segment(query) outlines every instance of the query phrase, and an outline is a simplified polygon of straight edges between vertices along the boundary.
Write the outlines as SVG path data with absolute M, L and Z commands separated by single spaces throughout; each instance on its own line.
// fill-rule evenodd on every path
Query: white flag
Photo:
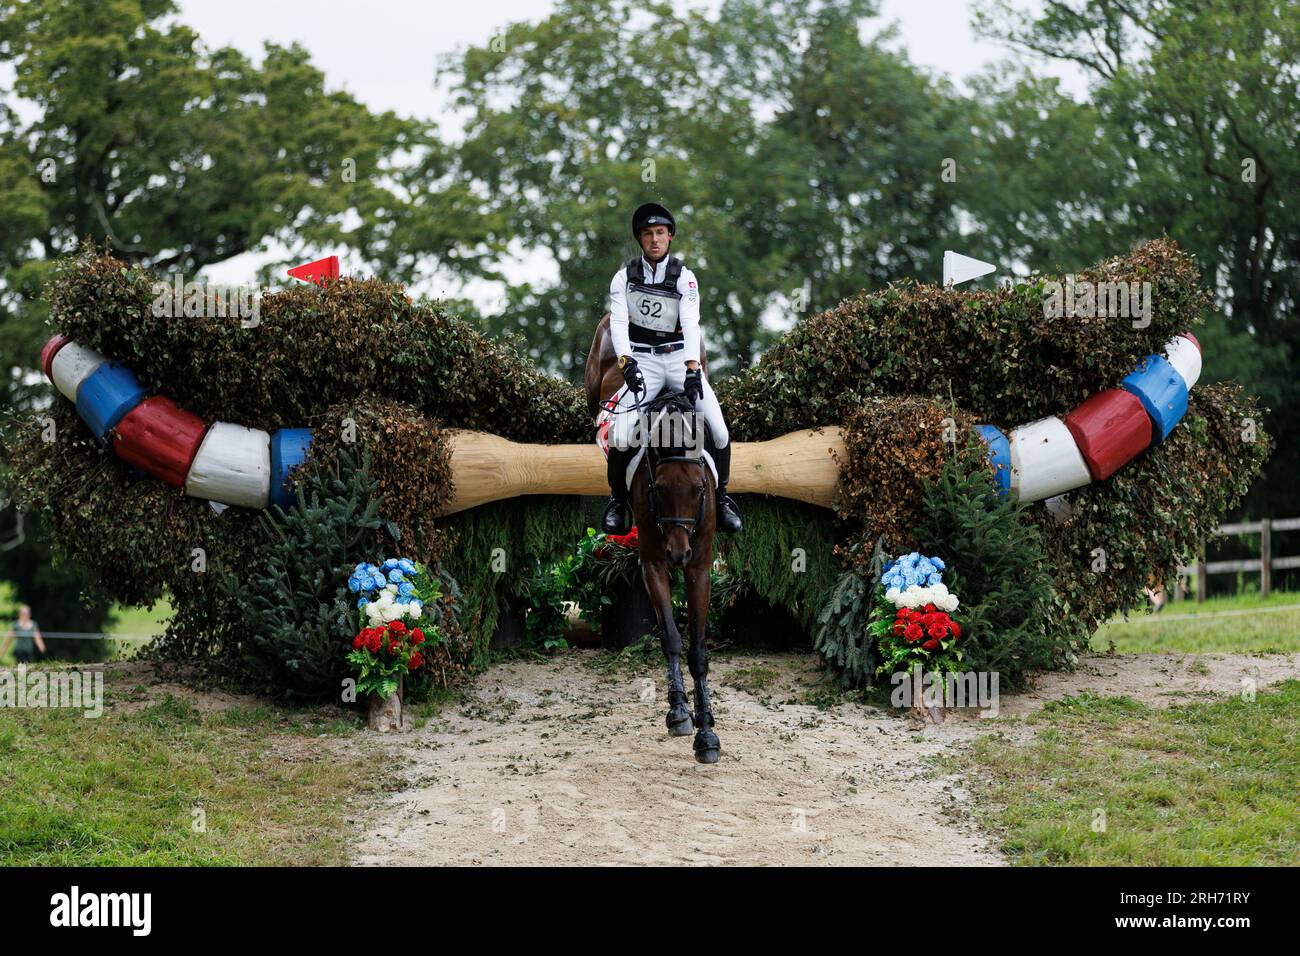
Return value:
M 945 251 L 943 265 L 943 285 L 957 284 L 992 273 L 996 270 L 996 265 L 949 251 Z

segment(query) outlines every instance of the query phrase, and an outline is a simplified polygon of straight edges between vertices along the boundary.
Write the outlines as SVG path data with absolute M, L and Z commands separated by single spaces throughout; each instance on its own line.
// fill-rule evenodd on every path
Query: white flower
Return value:
M 942 610 L 950 614 L 956 610 L 959 605 L 959 600 L 954 594 L 945 594 L 938 603 Z
M 885 599 L 896 605 L 899 604 L 901 595 L 899 589 L 895 587 L 890 587 L 885 593 Z

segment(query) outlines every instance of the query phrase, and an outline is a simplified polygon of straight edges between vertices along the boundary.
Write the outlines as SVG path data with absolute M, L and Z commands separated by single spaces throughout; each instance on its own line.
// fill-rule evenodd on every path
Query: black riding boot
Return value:
M 725 447 L 713 449 L 713 455 L 718 474 L 716 498 L 716 522 L 718 530 L 725 533 L 739 533 L 742 529 L 742 517 L 737 504 L 726 492 L 730 468 L 731 446 L 729 442 Z
M 635 447 L 621 450 L 611 444 L 608 448 L 607 477 L 611 490 L 611 497 L 602 519 L 602 531 L 606 534 L 622 535 L 629 533 L 631 526 L 631 518 L 630 497 L 626 482 L 626 470 L 636 452 Z

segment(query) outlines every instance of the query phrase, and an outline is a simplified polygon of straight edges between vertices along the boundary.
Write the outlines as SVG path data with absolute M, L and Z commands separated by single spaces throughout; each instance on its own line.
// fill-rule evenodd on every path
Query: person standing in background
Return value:
M 22 604 L 19 609 L 19 618 L 10 628 L 6 636 L 4 647 L 0 649 L 0 657 L 4 656 L 12 643 L 14 650 L 15 662 L 19 664 L 31 663 L 34 648 L 44 655 L 48 652 L 38 625 L 32 618 L 30 605 Z

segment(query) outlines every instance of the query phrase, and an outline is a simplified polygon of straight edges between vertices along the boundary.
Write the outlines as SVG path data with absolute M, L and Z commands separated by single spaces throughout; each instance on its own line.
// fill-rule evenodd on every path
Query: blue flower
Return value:
M 383 568 L 385 570 L 390 570 L 397 567 L 399 563 L 398 559 L 390 558 L 384 561 Z
M 929 575 L 926 582 L 931 586 L 939 584 L 941 581 L 941 576 L 937 571 Z
M 394 583 L 399 583 L 405 579 L 403 573 L 395 568 L 390 570 L 388 576 L 388 581 Z
M 934 557 L 930 559 L 932 563 L 938 570 L 942 571 L 946 569 L 946 565 L 939 557 Z
M 398 596 L 401 598 L 408 598 L 415 590 L 414 586 L 409 582 L 403 582 L 399 585 L 398 592 Z
M 399 567 L 407 574 L 416 574 L 416 565 L 409 559 L 402 558 L 399 562 Z
M 356 606 L 359 609 L 361 609 L 368 605 L 369 601 L 367 597 L 362 597 L 358 599 Z
M 371 580 L 371 588 L 383 588 L 387 582 L 383 574 L 377 571 L 373 573 Z

